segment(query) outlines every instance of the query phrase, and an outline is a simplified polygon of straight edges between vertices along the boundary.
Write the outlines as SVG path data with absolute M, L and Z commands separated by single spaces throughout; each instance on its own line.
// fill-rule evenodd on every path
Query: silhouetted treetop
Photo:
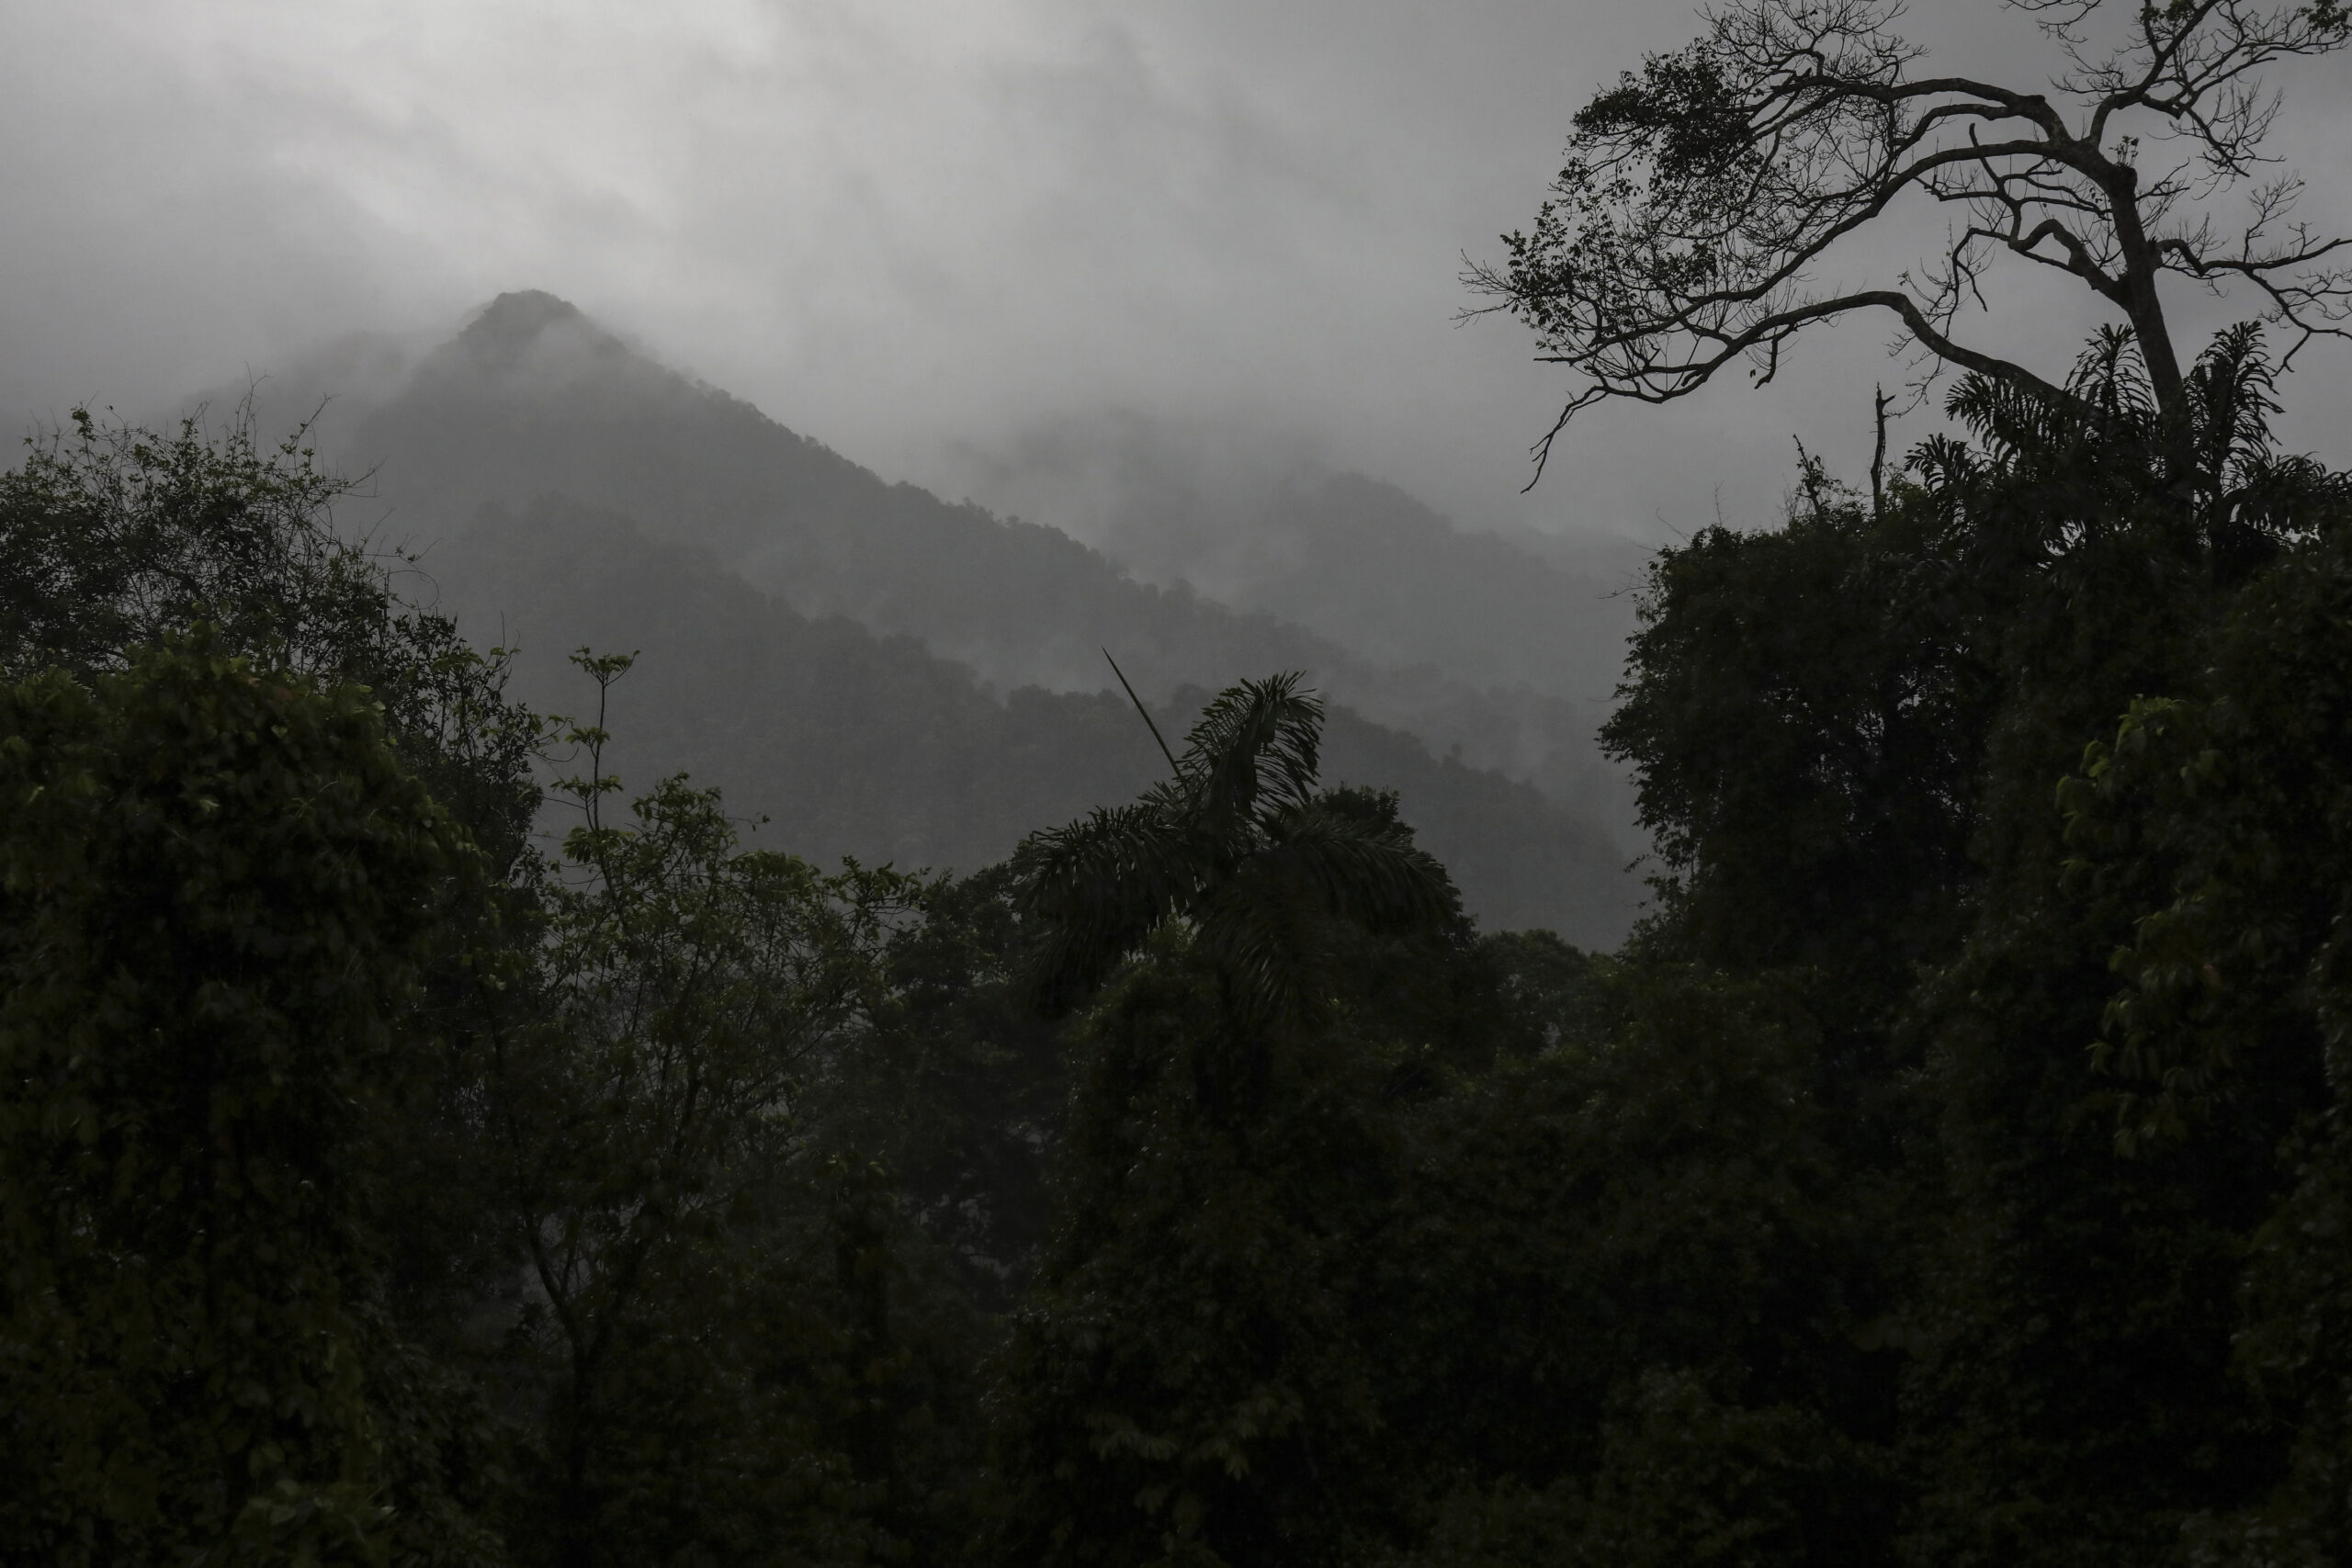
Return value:
M 1575 116 L 1566 161 L 1531 231 L 1505 235 L 1506 262 L 1471 265 L 1465 282 L 1536 332 L 1540 361 L 1567 365 L 1585 379 L 1535 449 L 1540 469 L 1558 432 L 1577 411 L 1608 398 L 1662 403 L 1692 392 L 1743 357 L 1760 385 L 1776 375 L 1784 345 L 1811 324 L 1860 310 L 1887 310 L 1924 358 L 1922 384 L 1947 362 L 2064 403 L 2063 382 L 1986 348 L 1961 325 L 1965 305 L 1983 305 L 1994 262 L 2007 258 L 2065 273 L 2115 309 L 2142 344 L 2154 397 L 2168 421 L 2185 424 L 2188 390 L 2158 285 L 2169 274 L 2217 289 L 2249 286 L 2290 336 L 2282 364 L 2313 336 L 2346 336 L 2352 293 L 2343 237 L 2319 233 L 2293 215 L 2302 182 L 2264 152 L 2280 103 L 2261 74 L 2279 60 L 2341 50 L 2352 25 L 2338 0 L 2293 5 L 2184 0 L 2124 8 L 2097 0 L 2008 0 L 2032 17 L 2065 62 L 2048 92 L 1919 71 L 1925 51 L 1892 31 L 1904 8 L 1886 0 L 1746 0 L 1708 14 L 1702 36 L 1600 92 Z M 1887 282 L 1826 288 L 1816 270 L 1832 247 L 1919 197 L 1951 214 L 1940 252 Z M 2234 223 L 2217 216 L 2214 198 L 2242 189 L 2249 207 Z
M 1311 1011 L 1317 926 L 1334 918 L 1380 931 L 1433 924 L 1458 912 L 1458 897 L 1442 866 L 1414 843 L 1390 796 L 1316 787 L 1324 708 L 1293 673 L 1230 686 L 1207 705 L 1174 761 L 1174 774 L 1126 807 L 1099 809 L 1064 828 L 1031 834 L 1012 856 L 1021 908 L 1042 932 L 1041 991 L 1049 1006 L 1074 1002 L 1169 920 L 1184 920 L 1227 982 L 1228 997 L 1243 1022 L 1265 1023 Z

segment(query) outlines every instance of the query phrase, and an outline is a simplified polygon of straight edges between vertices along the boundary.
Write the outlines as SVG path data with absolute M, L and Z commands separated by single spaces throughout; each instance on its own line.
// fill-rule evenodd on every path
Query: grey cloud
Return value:
M 1525 452 L 1561 389 L 1505 322 L 1455 327 L 1457 261 L 1532 211 L 1574 106 L 1596 85 L 1690 34 L 1688 14 L 1620 0 L 1468 0 L 1443 7 L 1400 0 L 1160 0 L 1113 8 L 1062 0 L 702 0 L 671 6 L 429 0 L 392 9 L 300 6 L 285 0 L 64 8 L 1 0 L 0 125 L 21 153 L 0 181 L 0 415 L 15 424 L 87 396 L 129 405 L 291 363 L 303 344 L 360 328 L 431 333 L 501 289 L 544 286 L 883 472 L 954 488 L 977 451 L 1011 454 L 1073 417 L 1116 406 L 1179 429 L 1267 439 L 1399 482 L 1467 526 L 1658 532 L 1769 514 L 1789 475 L 1792 434 L 1851 468 L 1866 457 L 1870 384 L 1892 377 L 1874 322 L 1823 335 L 1763 394 L 1729 383 L 1674 411 L 1600 410 L 1566 445 L 1553 479 L 1524 498 Z M 1985 0 L 1918 6 L 1915 28 L 1956 62 L 2035 71 L 2031 29 Z M 2322 77 L 2304 72 L 2295 134 L 2315 153 L 2342 143 Z M 2305 402 L 2340 410 L 2346 372 L 2316 359 Z M 2347 210 L 2341 175 L 2324 159 L 2313 210 Z M 2074 332 L 2090 317 L 2062 298 L 2030 330 Z

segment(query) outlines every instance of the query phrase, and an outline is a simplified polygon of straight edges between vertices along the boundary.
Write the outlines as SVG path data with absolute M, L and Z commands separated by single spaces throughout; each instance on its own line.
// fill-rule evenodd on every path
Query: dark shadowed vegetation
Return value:
M 1614 897 L 1540 795 L 1429 752 L 1275 672 L 1156 703 L 986 687 L 914 640 L 783 602 L 679 539 L 560 497 L 492 506 L 449 559 L 602 638 L 641 600 L 665 606 L 666 647 L 573 654 L 557 719 L 523 703 L 512 655 L 469 646 L 413 568 L 337 525 L 345 489 L 302 446 L 76 418 L 0 479 L 0 1556 L 12 1564 L 424 1564 L 486 1568 L 918 1563 L 1161 1568 L 2174 1564 L 2324 1568 L 2352 1551 L 2352 479 L 2277 446 L 2274 338 L 2241 324 L 2170 367 L 2131 312 L 2053 380 L 1984 367 L 1951 388 L 1949 428 L 1852 488 L 1808 458 L 1781 526 L 1709 529 L 1652 561 L 1605 746 L 1635 777 L 1655 878 L 1635 928 L 1495 916 Z M 1789 147 L 1845 147 L 1867 105 L 1902 158 L 2004 102 L 1966 83 L 1918 101 L 1873 7 L 1756 0 L 1585 111 L 1577 146 L 1646 158 L 1706 200 Z M 2110 96 L 2342 39 L 2341 12 L 2178 3 L 2082 67 Z M 1560 219 L 1519 257 L 1572 292 L 1600 240 Z M 864 549 L 913 538 L 955 510 L 904 494 Z M 1801 22 L 1838 49 L 1726 75 Z M 1706 330 L 1756 322 L 1799 305 L 1742 284 Z M 1683 220 L 1620 180 L 1656 241 Z M 1623 278 L 1537 326 L 1577 332 Z M 908 868 L 995 843 L 965 874 Z M 2096 5 L 2032 7 L 2071 37 Z M 958 548 L 1022 536 L 971 516 Z
M 1926 445 L 1874 502 L 1809 469 L 1785 527 L 1705 533 L 1657 558 L 1609 741 L 1636 771 L 1660 865 L 1650 915 L 1614 957 L 1476 926 L 1391 794 L 1322 783 L 1328 716 L 1289 677 L 1234 686 L 1164 751 L 1136 713 L 1108 707 L 1058 745 L 1120 733 L 1160 776 L 964 879 L 809 862 L 768 847 L 684 776 L 631 794 L 612 767 L 630 659 L 580 656 L 572 721 L 538 718 L 504 696 L 503 666 L 393 591 L 405 569 L 328 525 L 336 490 L 299 449 L 77 426 L 6 478 L 0 545 L 34 593 L 8 604 L 0 1022 L 7 1554 L 23 1562 L 2331 1562 L 2345 1547 L 2345 936 L 2352 733 L 2352 486 L 2267 442 L 2272 374 L 2257 333 L 2220 336 L 2191 369 L 2199 465 L 2184 497 L 2129 339 L 2086 351 L 2064 406 L 1971 379 L 1951 399 L 1965 435 Z M 778 676 L 855 629 L 781 620 Z

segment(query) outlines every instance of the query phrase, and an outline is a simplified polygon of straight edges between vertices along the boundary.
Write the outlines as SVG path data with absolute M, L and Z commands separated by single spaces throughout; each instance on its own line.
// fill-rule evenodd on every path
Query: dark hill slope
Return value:
M 1114 409 L 1048 423 L 998 453 L 958 447 L 953 455 L 967 489 L 996 510 L 1038 518 L 1095 546 L 1149 583 L 1186 582 L 1222 605 L 1278 615 L 1387 669 L 1427 665 L 1482 688 L 1513 688 L 1590 702 L 1613 692 L 1634 617 L 1627 587 L 1649 554 L 1631 541 L 1588 534 L 1510 536 L 1464 530 L 1401 488 L 1359 473 L 1334 470 L 1270 436 L 1254 447 L 1246 434 L 1218 434 Z
M 1483 686 L 1527 685 L 1557 694 L 1599 701 L 1613 692 L 1633 619 L 1630 599 L 1602 577 L 1569 571 L 1500 536 L 1464 532 L 1398 487 L 1350 472 L 1294 476 L 1241 516 L 1240 538 L 1272 541 L 1254 563 L 1238 563 L 1231 586 L 1200 578 L 1203 587 L 1238 608 L 1274 611 L 1386 666 L 1430 665 Z M 1182 534 L 1159 547 L 1165 569 L 1174 569 Z
M 846 615 L 878 632 L 910 635 L 999 685 L 1093 691 L 1104 684 L 1100 648 L 1110 645 L 1147 694 L 1288 668 L 1305 670 L 1324 689 L 1374 717 L 1576 800 L 1592 792 L 1591 708 L 1531 693 L 1488 693 L 1429 666 L 1396 671 L 1272 615 L 1237 613 L 1183 589 L 1150 586 L 1068 535 L 892 483 L 768 419 L 751 405 L 659 366 L 551 295 L 502 295 L 455 339 L 425 356 L 405 387 L 362 423 L 341 457 L 352 468 L 374 468 L 407 533 L 424 538 L 458 526 L 485 502 L 518 505 L 557 491 L 639 520 L 650 534 L 694 544 L 806 615 Z
M 1165 764 L 1122 697 L 1019 688 L 1000 701 L 967 671 L 904 637 L 878 636 L 842 616 L 807 617 L 726 570 L 712 553 L 656 537 L 618 516 L 575 502 L 544 499 L 524 509 L 492 509 L 431 555 L 426 566 L 474 640 L 520 646 L 515 689 L 537 706 L 576 713 L 594 692 L 562 658 L 576 646 L 642 653 L 637 668 L 614 691 L 615 764 L 635 786 L 679 768 L 722 788 L 735 811 L 775 818 L 768 839 L 803 854 L 970 869 L 1003 857 L 1023 833 L 1132 796 Z M 1328 733 L 1326 779 L 1396 789 L 1424 843 L 1453 871 L 1470 906 L 1489 927 L 1547 926 L 1585 945 L 1612 946 L 1629 923 L 1632 886 L 1614 846 L 1521 783 L 1433 756 L 1417 740 L 1335 705 Z M 1159 715 L 1181 729 L 1203 694 L 1193 691 Z
M 559 491 L 637 519 L 654 536 L 692 542 L 808 615 L 844 615 L 879 631 L 907 633 L 996 681 L 1097 685 L 1103 641 L 1112 641 L 1150 687 L 1272 666 L 1330 665 L 1341 652 L 1268 616 L 1248 616 L 1133 581 L 1103 557 L 1052 528 L 998 518 L 973 505 L 952 505 L 912 485 L 894 484 L 768 419 L 751 405 L 655 365 L 562 301 L 537 293 L 503 295 L 456 339 L 427 355 L 402 393 L 375 412 L 354 436 L 352 457 L 379 469 L 385 492 L 462 519 L 484 502 L 521 502 Z

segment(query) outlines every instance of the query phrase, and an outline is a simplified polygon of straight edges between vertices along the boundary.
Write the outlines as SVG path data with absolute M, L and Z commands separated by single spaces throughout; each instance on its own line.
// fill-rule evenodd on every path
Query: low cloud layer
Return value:
M 1398 481 L 1465 523 L 1655 534 L 1768 513 L 1789 477 L 1792 434 L 1852 466 L 1866 456 L 1870 382 L 1888 375 L 1875 322 L 1829 333 L 1766 393 L 1729 384 L 1676 411 L 1600 410 L 1534 496 L 1516 494 L 1560 385 L 1503 321 L 1456 328 L 1458 260 L 1532 212 L 1572 110 L 1596 85 L 1690 34 L 1690 17 L 1623 0 L 1469 0 L 1443 7 L 1386 0 L 1159 0 L 1114 8 L 1061 0 L 702 0 L 656 7 L 581 0 L 424 0 L 397 7 L 300 6 L 280 0 L 62 7 L 6 0 L 0 125 L 16 154 L 0 185 L 0 414 L 17 426 L 85 398 L 134 405 L 274 366 L 322 339 L 359 328 L 428 334 L 503 288 L 543 287 L 883 472 L 954 487 L 971 461 L 1106 409 L 1250 439 Z M 1953 0 L 1918 21 L 1960 60 L 1988 68 L 2033 59 L 2032 31 L 1986 0 Z M 2342 62 L 2300 73 L 2286 150 L 2320 154 L 2312 209 L 2352 217 L 2352 197 L 2325 154 L 2348 122 L 2325 104 Z M 2295 432 L 2316 443 L 2339 421 L 2347 367 L 2324 359 L 2296 390 Z M 2093 317 L 2063 299 L 2031 321 L 2036 333 L 2086 330 Z

